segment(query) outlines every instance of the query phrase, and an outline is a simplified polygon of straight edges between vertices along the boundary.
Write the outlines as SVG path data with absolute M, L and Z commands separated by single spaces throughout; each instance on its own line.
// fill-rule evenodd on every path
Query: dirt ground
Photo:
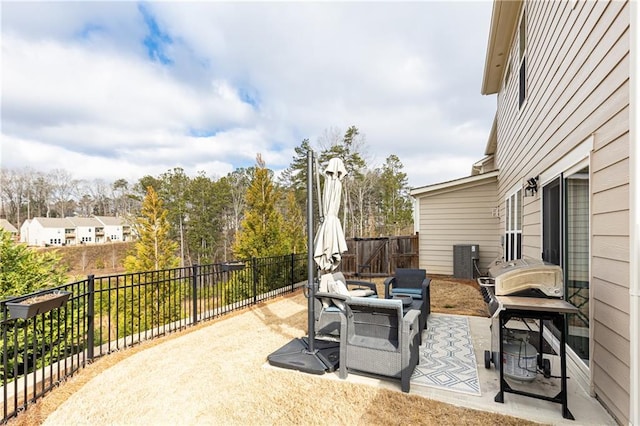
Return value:
M 298 292 L 194 327 L 102 358 L 69 380 L 10 423 L 14 425 L 127 424 L 276 424 L 280 425 L 321 424 L 397 425 L 404 424 L 449 425 L 469 424 L 482 425 L 525 425 L 534 423 L 510 417 L 452 406 L 415 395 L 290 371 L 265 368 L 266 356 L 290 340 L 306 334 L 307 302 L 302 292 Z M 436 312 L 459 313 L 467 315 L 487 315 L 479 291 L 473 282 L 461 282 L 442 277 L 432 281 L 432 310 Z M 383 280 L 375 280 L 379 287 Z

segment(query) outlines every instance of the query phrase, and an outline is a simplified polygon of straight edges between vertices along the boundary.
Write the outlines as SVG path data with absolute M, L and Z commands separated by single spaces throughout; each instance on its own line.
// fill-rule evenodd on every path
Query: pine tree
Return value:
M 177 243 L 169 239 L 169 231 L 170 227 L 166 217 L 168 213 L 154 188 L 149 186 L 142 207 L 141 216 L 135 225 L 138 235 L 138 240 L 135 245 L 135 254 L 127 256 L 125 260 L 125 267 L 128 272 L 137 272 L 167 269 L 177 267 L 180 263 L 180 259 L 176 254 L 178 247 Z
M 301 253 L 306 250 L 306 231 L 305 226 L 306 224 L 305 217 L 296 199 L 294 191 L 290 190 L 286 192 L 283 209 L 286 220 L 284 223 L 283 236 L 286 240 L 287 250 L 288 253 Z
M 381 210 L 387 235 L 396 235 L 401 231 L 405 231 L 412 223 L 412 205 L 408 193 L 407 177 L 406 173 L 402 172 L 403 166 L 398 157 L 392 154 L 387 158 L 382 170 L 380 182 L 381 192 L 380 196 L 381 202 Z
M 169 224 L 170 237 L 179 242 L 181 263 L 184 267 L 185 247 L 185 219 L 187 212 L 187 193 L 190 182 L 190 178 L 185 173 L 183 169 L 178 166 L 173 169 L 166 172 L 160 176 L 161 187 L 158 191 L 158 195 L 162 197 L 167 214 L 167 220 Z
M 284 223 L 284 219 L 276 207 L 279 198 L 279 194 L 272 180 L 272 172 L 266 168 L 259 153 L 257 159 L 257 165 L 250 185 L 246 194 L 246 204 L 245 215 L 235 241 L 233 250 L 236 257 L 243 259 L 254 257 L 262 257 L 285 254 L 287 250 L 286 243 L 282 231 Z
M 307 174 L 307 159 L 308 151 L 311 150 L 309 139 L 304 139 L 299 146 L 294 148 L 295 154 L 289 167 L 282 172 L 279 180 L 281 184 L 288 188 L 296 191 L 296 195 L 301 194 L 301 198 L 304 202 L 306 192 Z

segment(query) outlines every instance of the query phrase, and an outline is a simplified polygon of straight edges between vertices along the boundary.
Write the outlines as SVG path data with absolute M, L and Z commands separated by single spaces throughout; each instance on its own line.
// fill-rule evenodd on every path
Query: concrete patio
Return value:
M 572 364 L 568 362 L 567 381 L 568 407 L 576 420 L 562 418 L 561 404 L 509 393 L 504 393 L 504 403 L 498 403 L 493 400 L 499 389 L 499 373 L 492 364 L 490 369 L 484 368 L 484 350 L 491 350 L 490 318 L 468 316 L 469 324 L 474 348 L 481 391 L 480 396 L 428 387 L 412 382 L 410 393 L 457 406 L 508 415 L 540 423 L 558 425 L 617 425 L 615 421 L 597 400 L 589 395 L 589 391 L 581 387 L 577 380 L 572 380 L 576 373 Z M 550 396 L 558 393 L 560 390 L 559 379 L 545 379 L 540 374 L 532 383 L 526 384 L 523 390 Z M 400 385 L 392 381 L 376 379 L 349 373 L 348 381 L 399 390 Z M 551 355 L 552 375 L 559 375 L 559 357 Z M 332 379 L 339 380 L 336 372 L 323 376 Z

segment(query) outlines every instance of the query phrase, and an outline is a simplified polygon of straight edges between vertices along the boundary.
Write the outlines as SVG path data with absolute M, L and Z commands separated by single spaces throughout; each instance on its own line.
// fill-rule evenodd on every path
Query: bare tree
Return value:
M 127 180 L 123 179 L 119 179 L 112 183 L 112 189 L 113 199 L 115 203 L 115 215 L 125 215 L 129 213 L 128 204 L 128 200 L 129 184 Z
M 76 196 L 79 213 L 83 216 L 87 217 L 94 213 L 94 209 L 95 201 L 91 194 L 91 186 L 89 182 L 85 180 L 78 181 L 77 190 Z
M 100 216 L 105 216 L 112 215 L 113 211 L 111 207 L 111 203 L 112 201 L 109 195 L 110 193 L 110 186 L 103 179 L 94 179 L 88 187 L 89 193 L 93 199 L 95 204 L 93 213 Z
M 29 186 L 27 169 L 15 170 L 3 169 L 0 178 L 0 185 L 3 202 L 3 209 L 8 221 L 19 227 L 24 219 L 28 198 L 28 190 Z
M 371 214 L 375 211 L 373 205 L 375 204 L 376 194 L 375 189 L 380 176 L 376 170 L 368 170 L 363 173 L 362 178 L 352 180 L 349 189 L 351 194 L 350 199 L 353 201 L 351 207 L 351 219 L 353 236 L 376 236 L 371 234 L 371 230 L 375 229 L 375 216 Z M 372 220 L 374 224 L 371 224 Z
M 33 189 L 31 193 L 30 206 L 30 217 L 40 217 L 44 216 L 49 217 L 53 195 L 53 188 L 47 176 L 42 172 L 34 172 L 32 183 Z
M 76 192 L 77 182 L 68 171 L 61 169 L 53 169 L 48 175 L 52 185 L 53 193 L 53 202 L 56 204 L 60 217 L 64 217 L 67 215 L 73 196 Z

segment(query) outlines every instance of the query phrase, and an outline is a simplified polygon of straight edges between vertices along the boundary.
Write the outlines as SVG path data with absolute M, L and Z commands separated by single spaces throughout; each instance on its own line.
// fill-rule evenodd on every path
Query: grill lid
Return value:
M 496 264 L 489 269 L 489 274 L 495 284 L 495 295 L 499 296 L 512 295 L 519 293 L 524 293 L 533 291 L 538 291 L 549 297 L 554 297 L 561 298 L 563 295 L 563 281 L 562 270 L 559 266 L 547 263 L 540 260 L 529 258 L 524 258 L 506 262 L 501 262 Z

